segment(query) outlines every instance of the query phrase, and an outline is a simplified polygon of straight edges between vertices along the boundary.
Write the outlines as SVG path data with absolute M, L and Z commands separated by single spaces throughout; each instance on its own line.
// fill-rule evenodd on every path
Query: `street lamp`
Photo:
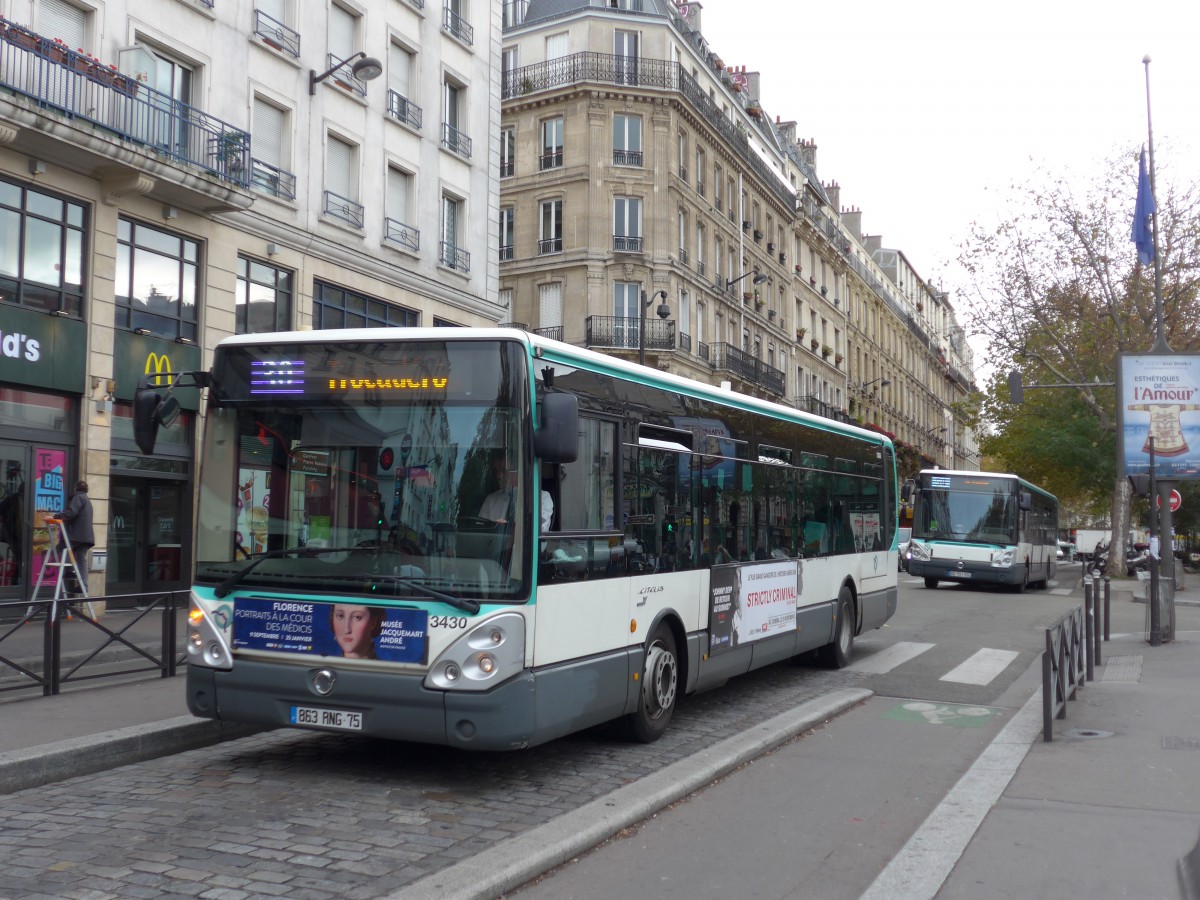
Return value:
M 639 334 L 639 364 L 645 367 L 645 345 L 646 313 L 652 300 L 656 297 L 661 297 L 663 302 L 656 308 L 656 313 L 660 319 L 665 320 L 670 317 L 671 311 L 666 302 L 667 296 L 666 290 L 659 290 L 648 298 L 644 289 L 641 293 Z
M 881 387 L 887 387 L 892 383 L 890 379 L 881 376 L 880 378 L 876 378 L 871 381 L 860 384 L 860 391 L 864 392 L 873 384 L 879 382 Z
M 769 277 L 765 274 L 751 270 L 745 273 L 741 276 L 735 279 L 728 280 L 726 284 L 726 289 L 732 288 L 736 284 L 747 277 L 753 274 L 753 284 L 757 286 L 767 281 Z
M 314 70 L 310 70 L 310 96 L 315 94 L 317 85 L 352 60 L 357 60 L 351 68 L 352 75 L 357 79 L 363 81 L 373 80 L 381 75 L 383 70 L 382 63 L 377 59 L 366 56 L 365 51 L 360 51 L 336 63 L 326 71 L 318 76 Z

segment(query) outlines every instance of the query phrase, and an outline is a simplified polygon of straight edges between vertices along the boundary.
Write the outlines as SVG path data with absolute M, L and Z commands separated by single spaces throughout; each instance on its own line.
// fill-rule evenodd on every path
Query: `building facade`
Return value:
M 380 325 L 487 325 L 512 317 L 497 305 L 497 254 L 500 6 L 485 2 L 427 5 L 422 1 L 183 0 L 146 4 L 109 0 L 0 0 L 0 461 L 0 597 L 28 597 L 49 540 L 43 520 L 63 504 L 77 478 L 89 482 L 98 536 L 89 586 L 110 595 L 182 587 L 190 580 L 196 435 L 200 413 L 198 392 L 184 395 L 185 413 L 147 458 L 133 444 L 130 401 L 143 374 L 205 367 L 218 340 L 235 333 Z
M 973 388 L 969 352 L 945 295 L 923 280 L 902 255 L 861 234 L 861 212 L 840 210 L 840 188 L 817 178 L 816 142 L 796 139 L 796 123 L 770 119 L 760 103 L 760 74 L 726 64 L 702 34 L 700 4 L 643 0 L 513 0 L 504 4 L 499 234 L 501 304 L 514 310 L 513 324 L 589 347 L 839 419 L 851 420 L 893 435 L 909 470 L 932 464 L 978 467 L 973 437 L 953 409 Z

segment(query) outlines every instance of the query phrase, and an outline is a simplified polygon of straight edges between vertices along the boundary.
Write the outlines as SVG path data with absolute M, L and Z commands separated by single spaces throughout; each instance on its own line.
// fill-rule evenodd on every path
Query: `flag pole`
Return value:
M 1150 352 L 1155 354 L 1172 352 L 1165 338 L 1162 293 L 1162 281 L 1160 257 L 1158 250 L 1158 227 L 1157 208 L 1151 213 L 1152 235 L 1154 251 L 1156 334 L 1156 341 Z M 1142 58 L 1145 69 L 1147 120 L 1149 157 L 1149 172 L 1151 195 L 1156 198 L 1154 154 L 1151 113 L 1149 66 L 1152 58 L 1147 54 Z

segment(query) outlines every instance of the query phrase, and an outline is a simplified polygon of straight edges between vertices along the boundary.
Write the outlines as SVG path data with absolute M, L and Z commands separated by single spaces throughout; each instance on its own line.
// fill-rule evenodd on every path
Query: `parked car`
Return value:
M 898 571 L 907 571 L 908 567 L 908 558 L 909 544 L 911 537 L 911 528 L 903 527 L 899 528 L 898 559 Z

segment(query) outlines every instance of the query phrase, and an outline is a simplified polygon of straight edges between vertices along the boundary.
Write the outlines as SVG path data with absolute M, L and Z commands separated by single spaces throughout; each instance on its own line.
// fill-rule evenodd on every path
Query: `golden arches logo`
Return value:
M 148 381 L 148 385 L 158 387 L 169 387 L 171 383 L 172 369 L 170 358 L 167 354 L 160 354 L 156 352 L 150 352 L 147 357 L 144 374 L 156 376 Z

